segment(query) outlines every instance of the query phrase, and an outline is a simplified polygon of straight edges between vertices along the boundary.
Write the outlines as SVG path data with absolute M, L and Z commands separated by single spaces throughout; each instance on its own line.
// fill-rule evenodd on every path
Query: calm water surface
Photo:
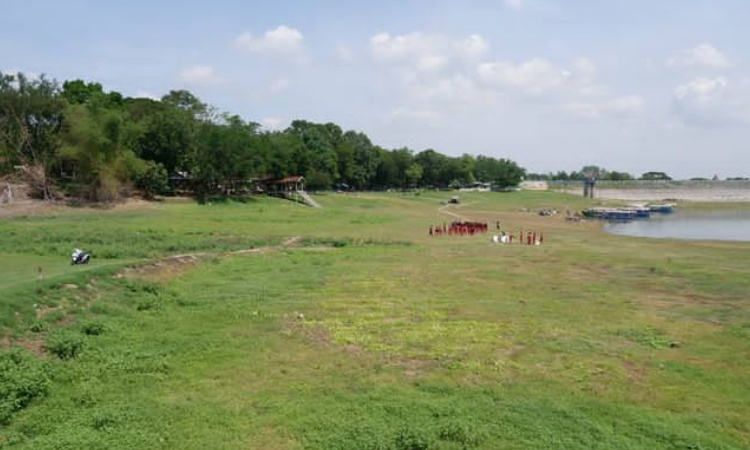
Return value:
M 606 229 L 609 233 L 642 237 L 687 239 L 692 240 L 713 240 L 750 241 L 750 209 L 736 210 L 686 211 L 677 210 L 674 214 L 652 214 L 651 218 L 619 223 L 611 223 L 606 225 Z

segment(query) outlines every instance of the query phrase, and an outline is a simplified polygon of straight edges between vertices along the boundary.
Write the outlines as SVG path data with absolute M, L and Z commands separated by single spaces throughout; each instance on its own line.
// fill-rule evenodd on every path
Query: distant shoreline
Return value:
M 668 201 L 673 200 L 695 202 L 723 203 L 750 202 L 750 189 L 715 188 L 653 189 L 603 189 L 597 188 L 595 194 L 595 198 L 605 200 L 648 201 Z M 582 189 L 566 189 L 561 191 L 578 195 L 582 195 Z

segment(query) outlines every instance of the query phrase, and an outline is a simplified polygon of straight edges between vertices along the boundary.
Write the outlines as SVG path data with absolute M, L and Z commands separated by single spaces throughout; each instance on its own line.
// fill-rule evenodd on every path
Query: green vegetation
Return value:
M 346 131 L 334 123 L 318 124 L 296 119 L 285 131 L 262 131 L 259 124 L 228 113 L 219 113 L 186 90 L 171 91 L 159 100 L 124 97 L 116 92 L 105 92 L 101 84 L 79 80 L 67 81 L 61 86 L 48 78 L 32 79 L 20 74 L 0 73 L 0 177 L 20 171 L 38 197 L 47 199 L 64 195 L 104 202 L 128 196 L 135 187 L 146 198 L 170 192 L 169 176 L 182 180 L 174 188 L 204 197 L 236 195 L 251 189 L 249 179 L 305 175 L 310 189 L 376 189 L 424 187 L 460 187 L 479 179 L 504 187 L 518 185 L 525 173 L 524 169 L 508 159 L 466 155 L 454 158 L 429 149 L 416 154 L 407 147 L 390 151 L 373 144 L 362 132 Z
M 4 349 L 0 355 L 0 448 L 21 449 L 441 449 L 740 449 L 750 447 L 750 304 L 749 244 L 641 239 L 604 234 L 595 223 L 575 223 L 536 214 L 537 208 L 578 209 L 588 205 L 585 199 L 553 193 L 475 193 L 462 195 L 460 205 L 445 205 L 451 193 L 328 195 L 316 198 L 325 208 L 313 209 L 274 199 L 206 204 L 174 201 L 111 210 L 69 209 L 49 215 L 8 218 L 0 222 L 0 304 Z M 448 212 L 508 228 L 545 231 L 543 247 L 491 245 L 487 237 L 428 237 L 427 226 L 453 220 Z M 89 267 L 66 265 L 73 245 L 91 249 L 95 256 Z

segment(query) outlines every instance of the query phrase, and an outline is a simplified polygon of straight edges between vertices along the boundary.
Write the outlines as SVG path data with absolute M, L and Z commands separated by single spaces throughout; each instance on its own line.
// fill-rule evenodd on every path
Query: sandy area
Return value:
M 7 203 L 0 203 L 0 218 L 4 218 L 17 216 L 43 214 L 52 212 L 63 207 L 63 205 L 55 202 L 47 202 L 32 200 L 20 200 L 9 204 Z
M 64 210 L 70 210 L 71 206 L 64 201 L 48 201 L 26 199 L 22 200 L 17 200 L 12 203 L 0 203 L 0 218 L 6 218 L 19 216 L 40 215 L 52 213 Z M 76 207 L 76 210 L 101 210 L 105 209 L 128 210 L 139 210 L 149 208 L 155 208 L 159 207 L 159 203 L 146 201 L 136 198 L 132 198 L 106 205 L 102 204 L 94 204 Z

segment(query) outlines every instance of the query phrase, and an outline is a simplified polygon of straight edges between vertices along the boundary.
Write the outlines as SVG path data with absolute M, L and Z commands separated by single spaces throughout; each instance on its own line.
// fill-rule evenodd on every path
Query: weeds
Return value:
M 50 336 L 49 337 L 45 347 L 48 351 L 63 360 L 69 360 L 75 358 L 83 350 L 84 344 L 83 338 L 78 334 L 76 334 L 69 330 L 61 330 Z
M 0 424 L 7 424 L 11 418 L 13 414 L 28 406 L 33 400 L 44 395 L 48 388 L 50 382 L 48 369 L 44 363 L 28 352 L 16 349 L 8 352 L 0 352 Z

